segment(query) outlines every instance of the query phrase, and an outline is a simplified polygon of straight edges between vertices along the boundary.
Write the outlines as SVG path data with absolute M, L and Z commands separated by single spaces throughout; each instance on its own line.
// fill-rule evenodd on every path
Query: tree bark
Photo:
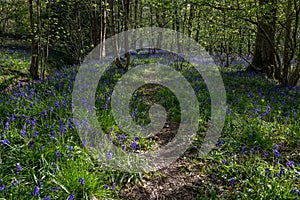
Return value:
M 123 0 L 124 2 L 125 19 L 124 22 L 125 39 L 124 43 L 125 41 L 125 60 L 126 58 L 125 69 L 127 70 L 130 63 L 130 59 L 129 44 L 128 33 L 125 31 L 128 31 L 129 25 L 128 27 L 129 23 L 129 13 L 130 7 L 129 0 Z
M 118 51 L 118 47 L 115 35 L 116 35 L 115 27 L 114 4 L 114 0 L 109 0 L 110 12 L 111 18 L 110 23 L 111 21 L 110 28 L 111 36 L 113 36 L 112 39 L 112 46 L 115 59 L 115 64 L 118 65 L 116 66 L 121 68 L 122 66 L 121 59 L 120 61 L 120 56 Z
M 101 20 L 100 35 L 100 47 L 99 45 L 100 51 L 100 58 L 104 58 L 106 56 L 105 47 L 106 32 L 107 22 L 107 7 L 106 9 L 107 0 L 105 0 L 103 1 L 104 5 L 103 6 L 101 1 L 100 10 L 101 15 L 100 20 Z
M 35 44 L 35 37 L 34 24 L 33 7 L 33 0 L 29 0 L 29 8 L 30 20 L 31 38 L 31 61 L 30 70 L 29 70 L 31 75 L 33 79 L 37 79 L 39 78 L 38 71 L 38 66 L 36 61 L 37 55 Z
M 283 69 L 282 74 L 280 78 L 283 85 L 287 85 L 288 83 L 288 74 L 291 67 L 291 62 L 294 56 L 293 42 L 292 41 L 291 36 L 291 32 L 292 18 L 291 11 L 293 11 L 292 5 L 292 1 L 290 0 L 288 2 L 288 4 L 285 13 L 286 17 L 285 30 L 284 47 L 283 58 Z
M 275 72 L 274 68 L 278 68 L 277 67 L 274 42 L 275 37 L 276 25 L 276 11 L 275 0 L 259 0 L 260 7 L 272 5 L 272 9 L 258 17 L 257 30 L 256 37 L 254 54 L 253 58 L 252 63 L 248 66 L 247 71 L 253 71 L 266 74 L 270 77 L 273 77 Z

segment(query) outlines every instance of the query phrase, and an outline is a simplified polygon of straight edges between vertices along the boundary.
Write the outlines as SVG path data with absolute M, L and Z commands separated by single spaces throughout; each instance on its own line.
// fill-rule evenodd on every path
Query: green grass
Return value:
M 30 65 L 30 61 L 29 56 L 26 52 L 21 52 L 21 53 L 17 51 L 5 49 L 0 49 L 0 88 L 1 90 L 8 86 L 12 84 L 17 80 L 21 78 L 23 78 L 23 79 L 28 77 L 28 69 Z
M 73 120 L 71 104 L 71 98 L 73 83 L 78 67 L 67 67 L 59 71 L 55 71 L 45 80 L 0 94 L 0 142 L 0 198 L 9 199 L 42 199 L 47 196 L 53 199 L 66 199 L 73 193 L 77 199 L 89 199 L 92 195 L 102 199 L 109 198 L 118 198 L 118 191 L 125 185 L 131 182 L 139 183 L 144 177 L 152 178 L 153 174 L 127 173 L 108 168 L 105 161 L 100 162 L 88 151 L 76 132 L 77 122 Z M 187 154 L 190 163 L 209 178 L 208 186 L 198 191 L 198 199 L 277 199 L 298 199 L 300 186 L 298 181 L 300 153 L 299 145 L 300 137 L 299 89 L 283 88 L 270 81 L 255 75 L 239 73 L 235 70 L 222 73 L 227 93 L 227 114 L 225 118 L 226 122 L 219 145 L 204 158 L 199 158 L 197 154 Z M 135 138 L 134 134 L 124 132 L 116 123 L 110 112 L 110 105 L 105 106 L 115 84 L 124 72 L 113 69 L 102 77 L 107 80 L 106 84 L 99 84 L 96 95 L 96 104 L 98 120 L 102 128 L 111 138 L 115 145 L 119 146 L 126 145 L 127 151 L 137 151 L 131 148 Z M 180 106 L 175 96 L 167 88 L 155 86 L 155 94 L 148 91 L 149 86 L 145 86 L 136 91 L 131 100 L 132 105 L 130 112 L 138 110 L 134 120 L 138 123 L 144 125 L 150 122 L 147 111 L 154 102 L 159 103 L 167 108 L 170 122 L 178 123 L 180 118 Z M 204 83 L 190 66 L 185 66 L 181 73 L 192 80 L 192 85 L 196 92 L 199 103 L 200 120 L 199 133 L 206 130 L 205 126 L 210 114 L 210 107 L 209 94 Z M 15 70 L 25 74 L 29 63 L 28 58 L 20 61 L 20 53 L 10 54 L 2 52 L 3 56 L 2 73 L 10 70 L 9 66 L 15 66 Z M 139 150 L 148 151 L 156 149 L 156 142 L 150 139 L 140 138 L 137 142 Z M 162 58 L 134 58 L 131 67 L 145 63 L 163 62 Z M 199 150 L 204 136 L 198 133 L 192 146 Z M 8 77 L 15 79 L 15 73 L 11 73 L 11 77 L 3 73 L 1 83 L 3 87 L 9 84 Z M 275 152 L 278 144 L 280 156 L 276 157 Z M 39 186 L 39 191 L 35 196 L 31 193 Z M 122 140 L 119 139 L 122 134 L 126 137 Z M 80 184 L 81 177 L 84 181 L 84 185 Z M 19 162 L 21 170 L 16 169 Z M 147 94 L 150 98 L 144 101 Z M 291 161 L 295 162 L 292 167 Z

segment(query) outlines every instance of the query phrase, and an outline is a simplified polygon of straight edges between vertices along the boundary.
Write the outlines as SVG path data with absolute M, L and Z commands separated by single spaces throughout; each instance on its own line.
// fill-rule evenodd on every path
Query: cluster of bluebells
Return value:
M 40 80 L 34 85 L 30 83 L 26 86 L 22 85 L 14 90 L 0 97 L 0 102 L 3 108 L 2 113 L 7 113 L 0 120 L 0 147 L 5 153 L 10 152 L 15 140 L 27 142 L 29 149 L 21 148 L 19 152 L 22 156 L 26 150 L 32 152 L 36 155 L 43 154 L 55 159 L 50 161 L 49 173 L 56 176 L 59 168 L 57 162 L 65 162 L 74 156 L 74 147 L 69 143 L 65 144 L 61 144 L 72 132 L 75 128 L 82 127 L 86 128 L 86 130 L 91 131 L 88 122 L 75 122 L 71 115 L 72 102 L 71 104 L 72 82 L 75 80 L 76 70 L 66 68 L 65 71 L 56 71 L 44 80 Z M 281 125 L 286 125 L 290 122 L 299 120 L 299 110 L 295 109 L 300 102 L 296 92 L 292 93 L 298 88 L 283 88 L 270 83 L 264 77 L 258 77 L 255 73 L 235 72 L 224 73 L 224 80 L 231 80 L 232 77 L 236 80 L 242 79 L 246 86 L 244 87 L 253 87 L 249 91 L 242 95 L 236 95 L 235 90 L 240 87 L 241 81 L 233 81 L 225 86 L 229 97 L 227 113 L 230 116 L 239 110 L 250 118 L 256 118 L 271 121 L 273 116 Z M 257 152 L 263 153 L 264 158 L 268 159 L 270 155 L 275 156 L 273 168 L 266 168 L 265 173 L 266 177 L 277 180 L 281 180 L 295 169 L 299 165 L 295 161 L 289 160 L 282 166 L 278 169 L 282 156 L 283 152 L 279 145 L 275 145 L 271 151 L 267 152 L 261 152 L 261 146 L 256 146 L 252 148 L 242 147 L 239 153 L 244 154 L 257 155 Z M 110 97 L 113 91 L 113 88 L 117 81 L 111 74 L 118 74 L 122 75 L 127 72 L 123 69 L 113 67 L 105 72 L 107 78 L 99 81 L 108 88 L 100 88 L 99 90 L 102 96 L 96 94 L 97 103 L 103 106 L 100 108 L 108 111 L 110 103 Z M 0 182 L 0 192 L 6 195 L 9 190 L 10 184 L 13 187 L 22 187 L 22 181 L 20 177 L 24 175 L 27 169 L 24 163 L 20 160 L 16 159 L 12 167 L 14 175 L 17 179 Z M 123 149 L 130 148 L 134 151 L 140 148 L 141 139 L 137 137 L 125 144 L 128 139 L 123 133 L 116 137 Z M 199 83 L 193 83 L 193 87 L 198 95 L 207 90 L 203 83 L 203 78 L 191 71 L 186 71 L 185 75 L 189 81 L 199 80 Z M 36 198 L 40 198 L 43 190 L 41 182 L 37 182 L 29 193 Z M 205 95 L 200 95 L 200 105 L 206 105 L 212 100 Z M 240 182 L 234 174 L 234 177 L 229 179 L 230 185 L 236 185 Z M 84 178 L 80 177 L 77 182 L 84 188 L 88 182 L 85 182 Z M 113 155 L 111 150 L 107 150 L 106 155 L 107 160 L 113 160 Z M 219 141 L 216 146 L 224 148 L 228 145 L 223 141 Z M 133 108 L 132 117 L 137 117 L 141 112 Z M 300 195 L 300 190 L 297 188 L 293 188 L 290 193 Z M 228 167 L 229 158 L 221 160 L 224 167 Z M 114 129 L 111 129 L 108 136 L 111 141 L 113 140 Z M 165 55 L 148 55 L 154 59 L 159 59 Z M 16 129 L 19 130 L 15 139 L 10 133 Z M 105 185 L 103 189 L 115 188 L 115 182 L 110 186 Z M 75 194 L 69 194 L 67 199 L 72 200 L 76 198 Z M 177 58 L 170 54 L 167 63 Z M 83 140 L 81 145 L 84 147 L 88 145 L 86 140 Z M 51 196 L 44 196 L 43 200 L 49 200 Z M 57 187 L 50 191 L 57 192 Z M 294 181 L 298 181 L 298 176 L 296 176 Z M 132 55 L 137 55 L 137 53 L 132 52 Z M 280 115 L 274 115 L 280 111 Z M 256 172 L 254 167 L 251 171 Z

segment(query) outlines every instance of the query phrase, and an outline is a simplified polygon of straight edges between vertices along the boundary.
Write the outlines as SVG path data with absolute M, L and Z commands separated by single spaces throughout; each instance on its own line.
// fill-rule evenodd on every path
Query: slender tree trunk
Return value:
M 137 18 L 138 14 L 138 0 L 135 0 L 134 3 L 134 10 L 133 8 L 134 12 L 134 29 L 137 29 L 138 27 L 138 16 Z M 133 45 L 134 49 L 136 49 L 136 45 L 137 41 L 135 38 L 133 41 Z
M 140 11 L 139 14 L 140 15 L 139 17 L 140 21 L 139 19 L 139 24 L 142 25 L 143 25 L 143 7 L 140 3 L 139 10 Z M 141 39 L 139 41 L 139 48 L 143 48 L 143 40 Z M 140 38 L 142 38 L 143 35 L 141 31 L 140 36 Z
M 180 36 L 180 24 L 178 7 L 178 3 L 176 3 L 175 14 L 174 12 L 175 16 L 175 26 L 177 33 L 176 42 L 177 46 L 177 50 L 180 54 L 181 53 L 181 49 Z
M 289 0 L 288 3 L 285 13 L 286 14 L 285 33 L 284 49 L 283 56 L 283 71 L 281 77 L 280 76 L 282 85 L 287 85 L 288 83 L 288 74 L 291 67 L 291 63 L 292 59 L 294 56 L 294 51 L 291 37 L 291 33 L 292 17 L 291 13 L 293 10 L 292 6 L 292 2 L 293 1 Z
M 295 50 L 299 44 L 299 38 L 296 37 L 299 37 L 298 28 L 299 30 L 300 12 L 300 8 L 299 1 L 295 0 L 294 1 L 295 17 L 294 24 L 294 28 L 292 36 L 293 41 L 293 46 L 292 48 L 295 55 Z M 292 72 L 290 78 L 289 76 L 288 84 L 294 86 L 296 86 L 300 78 L 300 51 L 298 51 L 297 54 L 297 62 L 295 70 Z
M 163 36 L 162 31 L 159 30 L 158 35 L 157 41 L 156 45 L 158 49 L 161 49 L 162 45 Z M 163 25 L 163 23 L 162 23 L 160 14 L 158 10 L 156 10 L 156 20 L 158 24 L 158 27 L 162 27 Z
M 112 37 L 113 35 L 112 40 L 112 46 L 115 59 L 115 62 L 117 66 L 121 68 L 122 66 L 121 59 L 120 61 L 120 56 L 118 50 L 117 42 L 116 39 L 118 39 L 114 36 L 116 35 L 115 30 L 115 23 L 114 4 L 114 0 L 109 0 L 110 12 L 111 18 L 110 22 L 111 22 L 110 26 L 110 30 Z
M 47 35 L 46 48 L 46 52 L 44 62 L 42 68 L 42 73 L 41 75 L 44 80 L 45 78 L 45 74 L 46 68 L 48 61 L 49 55 L 49 51 L 50 35 L 50 14 L 51 4 L 50 0 L 47 4 L 47 18 L 48 16 L 47 25 Z
M 42 38 L 41 27 L 41 0 L 37 0 L 37 33 L 38 37 L 37 50 L 37 58 L 36 62 L 37 68 L 38 68 L 43 65 L 42 56 L 42 43 L 41 36 Z
M 103 6 L 101 1 L 100 6 L 101 4 L 100 9 L 101 16 L 100 19 L 101 23 L 100 32 L 100 47 L 99 45 L 100 51 L 100 58 L 104 58 L 106 56 L 105 47 L 106 32 L 107 22 L 107 7 L 106 9 L 107 0 L 103 0 L 104 4 Z
M 94 0 L 92 1 L 94 5 L 91 7 L 92 23 L 92 31 L 93 45 L 95 48 L 98 44 L 98 30 L 97 26 L 98 22 L 97 24 L 98 19 L 97 14 L 97 2 L 98 1 Z M 102 3 L 101 1 L 100 4 Z
M 191 37 L 193 29 L 193 25 L 194 13 L 194 5 L 192 4 L 190 4 L 190 10 L 188 22 L 188 37 Z
M 125 57 L 126 61 L 125 68 L 127 70 L 130 63 L 130 59 L 129 44 L 128 34 L 127 32 L 129 27 L 128 26 L 130 22 L 129 21 L 129 16 L 130 4 L 129 0 L 123 0 L 124 2 L 125 19 L 124 22 L 125 39 L 124 43 L 125 41 Z

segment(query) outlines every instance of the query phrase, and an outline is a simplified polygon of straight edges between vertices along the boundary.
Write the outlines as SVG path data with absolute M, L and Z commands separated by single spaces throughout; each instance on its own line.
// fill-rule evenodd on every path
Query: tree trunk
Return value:
M 37 55 L 36 64 L 38 70 L 39 66 L 42 66 L 43 65 L 42 60 L 42 35 L 41 30 L 42 32 L 41 27 L 42 29 L 41 24 L 41 0 L 37 0 L 37 34 L 38 38 L 37 49 Z
M 124 43 L 125 47 L 125 60 L 126 58 L 125 69 L 127 70 L 130 63 L 130 59 L 129 44 L 128 33 L 125 31 L 128 31 L 129 17 L 130 4 L 129 0 L 123 0 L 124 4 L 125 18 L 124 22 L 125 34 L 125 42 L 124 40 L 125 44 Z
M 39 78 L 38 71 L 38 66 L 36 61 L 37 55 L 35 44 L 35 37 L 34 24 L 33 7 L 33 0 L 29 0 L 29 8 L 30 20 L 31 38 L 31 61 L 30 70 L 29 70 L 31 75 L 33 79 L 37 79 Z
M 100 25 L 101 23 L 100 32 L 100 47 L 99 45 L 100 51 L 100 58 L 104 58 L 106 56 L 105 47 L 106 32 L 107 16 L 107 7 L 106 9 L 107 0 L 103 0 L 104 4 L 103 6 L 101 1 L 100 6 L 100 11 L 101 15 L 100 19 L 101 21 Z
M 161 30 L 158 31 L 158 36 L 156 45 L 158 49 L 161 49 L 162 45 L 163 35 Z M 158 24 L 158 27 L 162 27 L 163 25 L 162 20 L 161 22 L 161 17 L 159 12 L 156 8 L 156 20 Z
M 91 6 L 92 24 L 92 33 L 93 45 L 95 48 L 98 44 L 98 37 L 96 36 L 98 36 L 97 32 L 98 34 L 97 18 L 98 20 L 97 13 L 97 1 L 95 0 L 93 0 L 93 4 L 95 4 Z M 102 3 L 101 1 L 100 4 Z
M 274 68 L 277 68 L 276 58 L 275 53 L 276 55 L 275 49 L 274 42 L 276 27 L 276 17 L 275 0 L 259 0 L 260 7 L 271 5 L 273 6 L 271 10 L 265 13 L 258 17 L 257 30 L 256 37 L 254 54 L 252 62 L 247 69 L 248 72 L 253 71 L 265 74 L 269 77 L 273 77 L 275 72 Z
M 283 70 L 282 74 L 280 78 L 282 80 L 280 80 L 283 85 L 287 85 L 288 83 L 288 74 L 291 67 L 291 62 L 294 56 L 294 51 L 291 37 L 291 33 L 292 17 L 291 13 L 293 9 L 292 6 L 292 2 L 293 1 L 289 0 L 288 3 L 285 13 L 286 14 L 285 33 L 284 43 L 283 62 Z
M 120 67 L 121 69 L 122 65 L 121 60 L 120 61 L 120 56 L 118 51 L 118 47 L 115 35 L 116 35 L 115 30 L 115 24 L 114 7 L 114 0 L 109 0 L 110 11 L 111 19 L 110 30 L 112 38 L 112 46 L 115 59 L 115 65 L 116 63 L 117 67 Z

